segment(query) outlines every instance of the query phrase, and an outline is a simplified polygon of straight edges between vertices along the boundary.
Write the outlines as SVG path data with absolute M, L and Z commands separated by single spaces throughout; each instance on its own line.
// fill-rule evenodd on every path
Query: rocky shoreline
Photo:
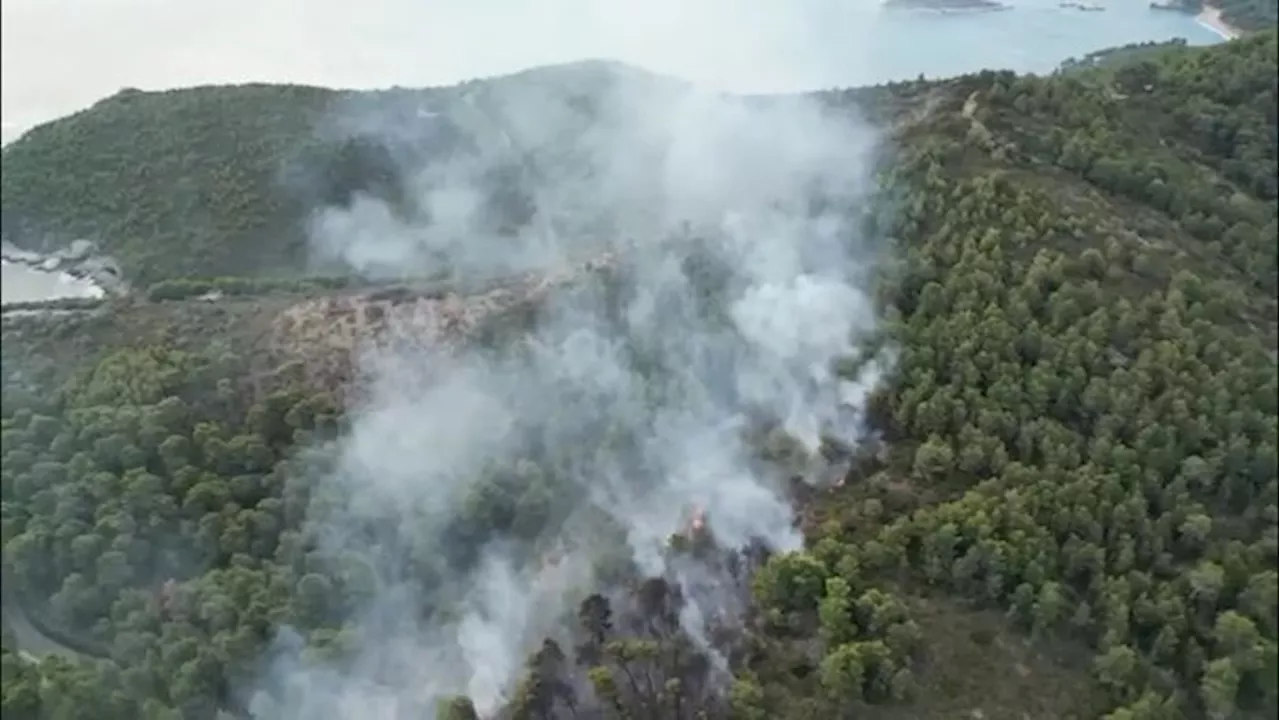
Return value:
M 37 272 L 50 273 L 61 273 L 76 279 L 89 282 L 103 293 L 112 296 L 126 295 L 130 290 L 118 262 L 110 256 L 99 254 L 96 244 L 88 240 L 80 239 L 72 242 L 66 248 L 45 254 L 19 248 L 6 241 L 0 241 L 0 258 L 6 262 L 25 266 Z

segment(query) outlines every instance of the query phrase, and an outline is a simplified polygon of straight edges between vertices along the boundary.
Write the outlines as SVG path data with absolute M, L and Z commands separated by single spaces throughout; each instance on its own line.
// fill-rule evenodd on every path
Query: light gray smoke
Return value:
M 876 242 L 859 231 L 878 137 L 847 109 L 830 109 L 807 97 L 733 98 L 610 64 L 586 63 L 424 95 L 412 117 L 432 138 L 451 137 L 460 149 L 444 155 L 397 151 L 398 170 L 407 179 L 392 199 L 371 192 L 317 212 L 312 234 L 317 255 L 374 275 L 402 271 L 489 279 L 520 271 L 562 272 L 603 256 L 605 272 L 584 272 L 547 295 L 537 323 L 515 347 L 370 352 L 361 366 L 372 383 L 324 472 L 317 471 L 308 531 L 324 548 L 344 586 L 366 588 L 347 622 L 356 661 L 340 670 L 306 660 L 295 641 L 279 642 L 253 707 L 257 717 L 290 720 L 419 717 L 437 696 L 468 694 L 483 713 L 500 706 L 541 638 L 560 635 L 565 619 L 619 555 L 644 574 L 672 576 L 694 600 L 681 619 L 696 639 L 706 618 L 734 605 L 715 600 L 717 579 L 686 563 L 673 569 L 664 548 L 696 508 L 705 510 L 708 530 L 723 547 L 742 547 L 755 540 L 781 551 L 801 546 L 779 469 L 759 459 L 759 429 L 780 428 L 813 455 L 825 435 L 856 443 L 861 405 L 879 370 L 869 365 L 856 380 L 835 376 L 833 362 L 853 354 L 876 320 L 866 290 Z M 488 531 L 459 536 L 458 517 L 476 512 L 486 479 L 500 476 L 514 495 L 517 518 L 491 520 Z M 387 139 L 414 135 L 380 110 L 351 106 L 339 125 Z M 527 210 L 507 227 L 491 216 L 514 202 Z M 497 169 L 511 174 L 510 186 L 491 182 Z

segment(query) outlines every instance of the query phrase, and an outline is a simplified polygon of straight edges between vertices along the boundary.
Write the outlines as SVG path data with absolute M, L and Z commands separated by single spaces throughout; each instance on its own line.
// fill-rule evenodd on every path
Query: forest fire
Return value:
M 178 587 L 177 580 L 170 578 L 154 591 L 154 598 L 163 617 L 171 617 L 173 613 L 173 604 Z
M 704 532 L 706 523 L 706 514 L 704 509 L 698 506 L 695 506 L 691 517 L 686 527 L 686 534 L 691 535 L 697 535 Z
M 707 523 L 707 513 L 703 506 L 694 504 L 691 508 L 687 519 L 682 526 L 675 534 L 673 538 L 685 543 L 699 542 L 709 539 L 710 533 Z

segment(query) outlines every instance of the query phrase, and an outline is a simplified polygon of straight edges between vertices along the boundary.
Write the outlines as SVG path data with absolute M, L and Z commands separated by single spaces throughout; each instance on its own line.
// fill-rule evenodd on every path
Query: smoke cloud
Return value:
M 307 535 L 331 561 L 323 570 L 360 599 L 346 608 L 348 661 L 339 667 L 310 659 L 291 630 L 278 640 L 250 709 L 257 717 L 290 720 L 423 717 L 443 695 L 467 694 L 484 714 L 499 708 L 540 640 L 561 635 L 578 602 L 623 567 L 673 580 L 692 599 L 680 619 L 692 638 L 703 638 L 709 618 L 739 612 L 731 581 L 709 568 L 671 559 L 666 544 L 701 509 L 717 545 L 738 549 L 756 541 L 781 552 L 802 545 L 784 487 L 788 472 L 758 451 L 763 436 L 782 432 L 814 459 L 825 437 L 856 443 L 862 404 L 879 371 L 872 363 L 855 379 L 836 375 L 834 361 L 858 354 L 858 341 L 875 327 L 867 289 L 877 244 L 861 230 L 878 136 L 847 109 L 828 108 L 811 96 L 735 98 L 615 64 L 594 61 L 435 91 L 352 98 L 320 132 L 378 145 L 396 183 L 362 190 L 316 211 L 311 232 L 317 263 L 340 263 L 366 275 L 429 275 L 490 282 L 521 273 L 561 274 L 573 278 L 544 294 L 535 324 L 514 344 L 427 349 L 371 348 L 360 364 L 368 388 L 350 414 L 349 433 L 317 453 Z

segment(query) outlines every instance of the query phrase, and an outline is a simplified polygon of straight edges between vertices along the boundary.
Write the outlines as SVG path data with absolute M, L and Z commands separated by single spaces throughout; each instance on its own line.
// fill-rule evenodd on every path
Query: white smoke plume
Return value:
M 403 273 L 493 279 L 524 271 L 558 271 L 606 256 L 607 271 L 588 273 L 548 296 L 537 323 L 515 347 L 371 353 L 361 367 L 372 382 L 325 472 L 317 472 L 309 524 L 343 587 L 365 589 L 348 618 L 356 659 L 340 668 L 304 661 L 298 638 L 278 643 L 251 709 L 260 720 L 385 719 L 429 716 L 435 697 L 469 694 L 483 714 L 500 707 L 539 641 L 555 635 L 618 554 L 644 574 L 671 576 L 695 600 L 681 618 L 696 639 L 708 615 L 734 611 L 716 598 L 716 580 L 687 564 L 672 568 L 663 549 L 695 509 L 705 509 L 707 528 L 720 546 L 743 547 L 754 541 L 785 552 L 801 546 L 780 469 L 759 460 L 759 428 L 781 428 L 813 456 L 825 435 L 856 443 L 861 405 L 877 375 L 873 366 L 856 380 L 835 376 L 833 362 L 852 355 L 876 321 L 866 289 L 877 243 L 860 229 L 879 137 L 848 108 L 828 108 L 809 96 L 738 99 L 611 64 L 585 63 L 386 101 L 398 108 L 343 107 L 334 127 L 386 142 L 403 182 L 390 199 L 373 191 L 317 212 L 312 235 L 317 256 L 370 274 Z M 498 475 L 517 497 L 518 518 L 495 519 L 467 535 L 456 518 L 474 511 L 484 480 Z M 514 203 L 527 211 L 506 226 L 492 216 Z

